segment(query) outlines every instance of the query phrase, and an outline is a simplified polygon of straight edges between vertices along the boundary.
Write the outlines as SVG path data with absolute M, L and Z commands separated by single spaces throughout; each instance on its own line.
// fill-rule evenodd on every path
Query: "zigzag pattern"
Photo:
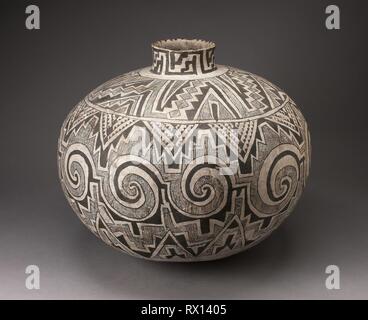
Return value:
M 186 80 L 167 80 L 151 79 L 147 77 L 138 77 L 136 72 L 131 73 L 134 81 L 129 81 L 126 75 L 116 79 L 112 83 L 108 82 L 95 90 L 85 99 L 88 105 L 104 110 L 111 111 L 119 115 L 138 117 L 147 120 L 169 120 L 173 119 L 185 122 L 202 120 L 219 120 L 244 119 L 265 114 L 276 108 L 280 107 L 286 100 L 287 96 L 262 78 L 236 69 L 230 68 L 225 74 L 214 78 Z M 227 91 L 228 99 L 221 97 L 222 93 Z M 197 112 L 198 106 L 207 106 Z M 225 108 L 232 111 L 225 112 Z

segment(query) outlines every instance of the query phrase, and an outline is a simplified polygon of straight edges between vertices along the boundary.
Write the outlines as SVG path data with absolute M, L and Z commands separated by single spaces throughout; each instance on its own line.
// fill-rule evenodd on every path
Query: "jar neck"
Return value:
M 153 58 L 153 63 L 151 68 L 151 72 L 158 75 L 184 75 L 182 76 L 191 75 L 203 75 L 215 71 L 217 68 L 214 59 L 215 44 L 211 42 L 200 40 L 175 39 L 171 40 L 158 41 L 152 44 Z

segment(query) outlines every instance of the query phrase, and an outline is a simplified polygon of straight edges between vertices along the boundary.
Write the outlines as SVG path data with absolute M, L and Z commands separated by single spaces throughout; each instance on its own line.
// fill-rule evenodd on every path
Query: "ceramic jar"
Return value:
M 223 258 L 244 250 L 261 241 L 280 225 L 295 207 L 305 185 L 310 165 L 310 140 L 306 122 L 292 99 L 275 85 L 257 75 L 231 67 L 215 64 L 215 46 L 211 41 L 176 39 L 156 42 L 152 45 L 153 55 L 152 66 L 123 74 L 99 86 L 78 103 L 63 122 L 58 147 L 58 162 L 61 185 L 72 208 L 83 223 L 97 236 L 110 245 L 132 256 L 160 261 L 199 261 Z

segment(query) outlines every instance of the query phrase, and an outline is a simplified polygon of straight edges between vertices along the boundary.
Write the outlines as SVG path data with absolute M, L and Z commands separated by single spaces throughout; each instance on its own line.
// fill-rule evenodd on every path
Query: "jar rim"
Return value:
M 197 39 L 193 39 L 177 38 L 175 39 L 159 40 L 152 43 L 152 48 L 156 50 L 160 50 L 172 52 L 180 52 L 178 53 L 187 52 L 204 51 L 209 50 L 215 48 L 215 43 L 210 41 L 203 40 Z

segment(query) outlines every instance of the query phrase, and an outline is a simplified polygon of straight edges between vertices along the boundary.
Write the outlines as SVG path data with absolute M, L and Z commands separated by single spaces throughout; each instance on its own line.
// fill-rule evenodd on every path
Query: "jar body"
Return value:
M 220 67 L 210 76 L 179 78 L 149 76 L 146 68 L 117 77 L 94 90 L 72 110 L 63 124 L 58 147 L 59 175 L 64 192 L 70 204 L 83 223 L 95 234 L 108 244 L 133 256 L 160 261 L 203 261 L 226 257 L 249 248 L 269 235 L 292 211 L 302 192 L 309 172 L 310 160 L 310 140 L 307 124 L 294 102 L 281 90 L 266 80 L 250 73 L 229 67 Z

